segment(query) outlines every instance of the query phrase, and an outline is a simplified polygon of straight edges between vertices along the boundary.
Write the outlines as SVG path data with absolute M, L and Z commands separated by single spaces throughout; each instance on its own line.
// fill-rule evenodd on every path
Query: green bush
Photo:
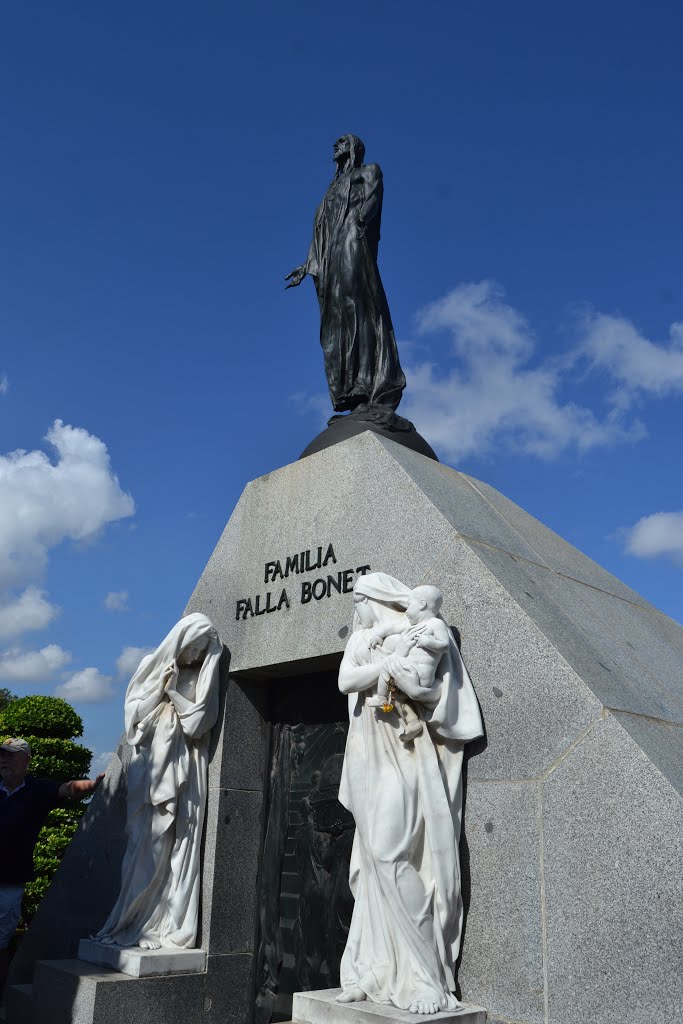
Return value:
M 36 776 L 62 782 L 88 777 L 92 756 L 91 751 L 73 741 L 71 737 L 80 737 L 83 732 L 82 720 L 71 706 L 60 698 L 36 695 L 12 700 L 0 713 L 0 742 L 13 735 L 26 739 L 31 747 L 30 772 Z M 38 907 L 85 811 L 85 804 L 79 801 L 72 801 L 51 811 L 40 833 L 34 852 L 35 879 L 26 886 L 23 907 L 22 926 L 27 926 Z
M 82 736 L 83 732 L 82 720 L 69 703 L 60 698 L 38 695 L 33 695 L 12 700 L 0 714 L 0 729 L 10 735 L 24 737 L 29 734 L 35 737 L 70 739 Z
M 45 738 L 25 733 L 19 734 L 30 744 L 32 752 L 30 766 L 31 775 L 41 778 L 47 778 L 61 782 L 87 777 L 90 769 L 92 754 L 90 750 L 69 740 L 58 738 Z M 0 742 L 7 737 L 2 734 Z

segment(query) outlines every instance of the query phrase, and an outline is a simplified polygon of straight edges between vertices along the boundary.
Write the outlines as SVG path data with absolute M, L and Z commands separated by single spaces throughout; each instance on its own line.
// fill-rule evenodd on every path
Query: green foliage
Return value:
M 82 719 L 68 703 L 61 698 L 39 695 L 33 695 L 12 700 L 4 709 L 0 715 L 0 729 L 10 735 L 28 738 L 28 734 L 36 737 L 69 739 L 82 736 L 83 732 Z
M 67 806 L 55 808 L 50 814 L 39 836 L 34 853 L 35 880 L 26 885 L 23 904 L 23 923 L 26 927 L 46 893 L 52 878 L 78 826 L 80 820 L 87 807 L 79 802 L 73 802 Z
M 5 709 L 10 702 L 16 699 L 14 695 L 6 688 L 0 688 L 0 712 Z
M 87 777 L 92 757 L 91 751 L 71 739 L 83 734 L 82 719 L 66 701 L 54 697 L 35 695 L 12 700 L 3 709 L 0 703 L 0 741 L 12 736 L 18 736 L 27 740 L 31 747 L 30 772 L 37 777 L 48 778 L 61 782 Z M 23 907 L 23 928 L 27 926 L 44 896 L 85 810 L 85 805 L 78 801 L 72 801 L 51 811 L 40 833 L 34 852 L 35 880 L 26 886 Z
M 29 744 L 32 750 L 30 765 L 31 774 L 40 778 L 47 778 L 62 782 L 88 777 L 92 756 L 90 750 L 69 740 L 46 738 L 25 733 L 20 734 Z M 0 743 L 14 734 L 0 729 Z M 0 719 L 0 727 L 4 725 Z

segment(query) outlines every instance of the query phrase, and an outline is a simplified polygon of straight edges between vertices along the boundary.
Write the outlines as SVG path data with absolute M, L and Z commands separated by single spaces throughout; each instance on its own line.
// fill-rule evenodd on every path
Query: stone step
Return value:
M 32 998 L 32 1016 L 28 1022 L 21 1018 L 8 1024 L 107 1024 L 114 1020 L 132 1024 L 150 1024 L 149 1006 L 154 1006 L 158 1014 L 157 1019 L 167 1024 L 183 1024 L 195 1018 L 203 1001 L 205 974 L 191 974 L 138 978 L 103 967 L 75 959 L 36 961 Z

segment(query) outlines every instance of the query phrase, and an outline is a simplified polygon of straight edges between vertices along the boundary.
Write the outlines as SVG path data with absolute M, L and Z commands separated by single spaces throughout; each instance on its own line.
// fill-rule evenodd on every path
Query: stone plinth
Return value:
M 388 1024 L 393 1021 L 402 1024 L 412 1024 L 429 1021 L 442 1024 L 486 1024 L 486 1011 L 483 1007 L 462 1005 L 459 1009 L 445 1011 L 432 1015 L 418 1015 L 390 1006 L 365 1001 L 342 1004 L 335 1001 L 342 990 L 338 988 L 309 992 L 295 993 L 293 1000 L 293 1024 Z
M 187 974 L 202 973 L 206 968 L 206 953 L 200 949 L 173 949 L 163 948 L 152 950 L 147 950 L 136 947 L 121 947 L 86 939 L 80 941 L 78 955 L 80 960 L 109 967 L 119 972 L 135 977 L 148 977 L 177 974 Z

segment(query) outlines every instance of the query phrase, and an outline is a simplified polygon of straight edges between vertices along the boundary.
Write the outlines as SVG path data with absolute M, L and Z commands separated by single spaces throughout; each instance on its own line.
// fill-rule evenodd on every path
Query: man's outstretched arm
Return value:
M 93 793 L 104 779 L 104 773 L 100 773 L 94 780 L 73 780 L 64 783 L 59 787 L 58 795 L 60 799 L 83 799 Z

